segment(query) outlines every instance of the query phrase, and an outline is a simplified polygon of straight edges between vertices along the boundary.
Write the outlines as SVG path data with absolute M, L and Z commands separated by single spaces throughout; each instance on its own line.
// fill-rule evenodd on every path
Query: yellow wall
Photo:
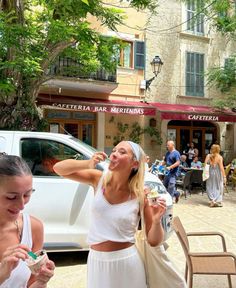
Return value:
M 124 2 L 120 4 L 125 8 L 121 8 L 124 12 L 125 16 L 124 25 L 117 26 L 117 32 L 111 31 L 106 27 L 102 26 L 94 17 L 89 16 L 88 20 L 93 28 L 103 34 L 112 36 L 117 37 L 124 40 L 131 40 L 129 39 L 145 41 L 145 26 L 147 19 L 147 15 L 145 11 L 137 12 L 136 10 L 129 8 L 127 4 Z M 110 95 L 110 99 L 117 99 L 118 96 L 120 100 L 121 99 L 130 100 L 138 100 L 144 97 L 144 90 L 140 89 L 140 83 L 144 78 L 144 70 L 137 70 L 133 68 L 125 68 L 117 67 L 117 80 L 118 86 Z M 117 1 L 107 1 L 107 2 L 116 4 L 117 6 Z

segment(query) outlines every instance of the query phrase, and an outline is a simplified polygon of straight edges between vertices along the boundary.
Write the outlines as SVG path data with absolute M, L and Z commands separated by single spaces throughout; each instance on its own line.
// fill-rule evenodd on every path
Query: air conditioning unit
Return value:
M 140 83 L 140 89 L 142 90 L 146 90 L 146 80 L 141 80 Z

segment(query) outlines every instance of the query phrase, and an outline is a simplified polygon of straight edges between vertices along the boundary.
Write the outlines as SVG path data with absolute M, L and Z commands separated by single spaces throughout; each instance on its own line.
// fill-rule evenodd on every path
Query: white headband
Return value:
M 140 146 L 136 143 L 132 141 L 127 141 L 130 145 L 137 161 L 139 161 L 141 157 L 141 153 Z

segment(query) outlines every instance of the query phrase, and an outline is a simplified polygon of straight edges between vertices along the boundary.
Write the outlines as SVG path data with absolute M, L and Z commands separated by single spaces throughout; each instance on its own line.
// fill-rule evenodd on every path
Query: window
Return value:
M 230 69 L 234 70 L 235 64 L 235 58 L 233 57 L 228 57 L 230 58 L 226 58 L 224 62 L 224 67 L 225 69 L 229 69 L 230 71 Z
M 70 147 L 61 143 L 55 141 L 42 139 L 36 139 L 29 138 L 21 140 L 21 154 L 22 158 L 26 161 L 30 168 L 34 176 L 58 176 L 53 169 L 54 164 L 62 160 L 69 159 L 89 159 L 87 157 Z
M 188 0 L 187 3 L 187 30 L 197 34 L 204 34 L 204 15 L 201 11 L 203 7 L 203 1 L 201 0 Z
M 141 41 L 137 41 L 133 42 L 124 42 L 124 45 L 120 51 L 120 52 L 118 56 L 118 62 L 121 67 L 130 68 L 140 69 L 144 69 L 145 67 L 145 42 Z
M 193 96 L 204 96 L 204 56 L 203 54 L 187 52 L 186 59 L 186 95 Z
M 133 43 L 131 42 L 124 42 L 124 46 L 121 48 L 119 57 L 118 62 L 121 67 L 130 68 L 134 67 L 133 66 Z
M 233 84 L 234 87 L 235 83 L 236 75 L 235 67 L 236 63 L 236 59 L 233 55 L 232 57 L 226 58 L 224 62 L 224 70 L 220 73 L 222 73 L 221 79 L 221 83 L 220 87 L 222 92 L 225 91 L 229 91 Z M 224 75 L 224 79 L 223 77 Z
M 133 68 L 138 69 L 144 69 L 145 67 L 145 42 L 141 41 L 136 41 L 135 44 L 135 58 L 134 56 L 135 63 L 135 67 Z

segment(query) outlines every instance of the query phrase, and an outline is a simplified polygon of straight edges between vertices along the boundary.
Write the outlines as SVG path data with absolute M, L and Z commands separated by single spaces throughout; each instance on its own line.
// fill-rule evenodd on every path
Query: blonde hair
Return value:
M 133 191 L 138 199 L 143 199 L 144 191 L 144 183 L 145 165 L 146 159 L 145 154 L 142 148 L 140 147 L 141 156 L 139 161 L 139 165 L 137 171 L 138 172 L 132 173 L 131 171 L 131 174 L 129 178 L 129 185 L 130 191 Z
M 210 153 L 210 158 L 213 162 L 217 156 L 220 152 L 220 146 L 217 144 L 213 144 L 211 147 L 210 151 L 211 155 Z
M 139 145 L 140 153 L 140 158 L 138 168 L 132 170 L 128 180 L 129 182 L 129 187 L 130 191 L 134 192 L 136 197 L 142 202 L 144 201 L 144 179 L 145 169 L 146 155 L 141 147 Z M 111 180 L 112 176 L 112 172 L 110 171 L 109 170 L 104 179 L 104 187 L 106 187 L 109 183 Z M 137 160 L 132 150 L 134 160 Z

